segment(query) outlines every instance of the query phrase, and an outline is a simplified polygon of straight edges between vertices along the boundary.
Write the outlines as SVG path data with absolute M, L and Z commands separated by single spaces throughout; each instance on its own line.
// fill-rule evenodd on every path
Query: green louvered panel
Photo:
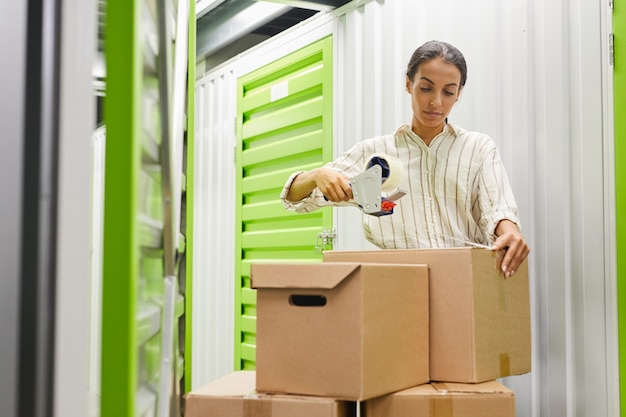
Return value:
M 104 241 L 101 417 L 152 417 L 158 415 L 181 416 L 183 411 L 178 406 L 183 397 L 175 398 L 179 390 L 171 390 L 172 385 L 182 385 L 185 366 L 183 355 L 185 309 L 184 280 L 172 276 L 178 274 L 185 254 L 184 218 L 180 221 L 181 229 L 171 232 L 172 216 L 168 200 L 184 201 L 186 197 L 184 183 L 177 195 L 165 198 L 171 192 L 171 173 L 165 168 L 172 165 L 172 142 L 167 123 L 171 118 L 166 111 L 173 113 L 170 94 L 162 91 L 172 90 L 170 61 L 166 50 L 174 45 L 173 31 L 158 25 L 164 21 L 173 24 L 184 0 L 108 0 L 107 5 L 106 35 L 107 89 L 105 103 L 105 122 L 107 126 L 107 143 L 105 179 Z M 173 234 L 178 246 L 173 250 L 165 244 L 167 233 Z M 169 261 L 174 265 L 174 272 L 165 271 Z M 171 311 L 172 322 L 166 311 Z M 172 285 L 176 278 L 180 281 Z
M 332 158 L 332 38 L 328 37 L 261 68 L 239 79 L 238 84 L 237 167 L 239 174 L 237 181 L 237 194 L 240 206 L 237 212 L 237 244 L 236 269 L 237 289 L 236 294 L 235 365 L 237 369 L 254 369 L 256 342 L 256 292 L 250 288 L 250 264 L 256 262 L 320 262 L 321 256 L 315 249 L 317 236 L 321 231 L 332 227 L 332 211 L 327 209 L 305 214 L 297 214 L 285 210 L 279 197 L 283 186 L 291 173 L 302 170 L 308 170 L 321 166 Z

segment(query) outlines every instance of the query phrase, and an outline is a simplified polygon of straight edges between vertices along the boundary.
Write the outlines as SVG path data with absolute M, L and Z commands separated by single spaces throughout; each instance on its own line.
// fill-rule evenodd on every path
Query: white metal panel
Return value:
M 91 233 L 90 262 L 91 271 L 90 278 L 89 351 L 89 359 L 88 388 L 90 396 L 90 411 L 89 416 L 95 417 L 100 415 L 101 369 L 102 319 L 102 294 L 103 236 L 105 157 L 106 141 L 106 128 L 102 125 L 92 133 L 92 176 Z
M 232 208 L 235 204 L 235 136 L 236 80 L 230 68 L 198 81 L 196 88 L 196 121 L 194 165 L 194 238 L 192 326 L 192 390 L 232 371 L 234 366 L 234 214 Z
M 59 150 L 58 195 L 56 265 L 56 274 L 54 380 L 52 384 L 54 388 L 53 409 L 46 412 L 53 416 L 82 417 L 88 415 L 90 397 L 87 384 L 89 372 L 89 345 L 91 232 L 92 176 L 92 143 L 90 139 L 95 125 L 95 101 L 93 96 L 91 71 L 96 49 L 96 1 L 71 0 L 63 3 L 62 18 L 66 24 L 62 25 L 59 118 Z

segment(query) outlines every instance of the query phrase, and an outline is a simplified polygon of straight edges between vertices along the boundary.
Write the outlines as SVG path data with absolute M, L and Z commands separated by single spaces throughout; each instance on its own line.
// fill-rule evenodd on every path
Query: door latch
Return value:
M 336 234 L 335 229 L 324 229 L 318 233 L 316 238 L 315 253 L 321 253 L 325 250 L 332 250 L 334 242 L 336 238 Z

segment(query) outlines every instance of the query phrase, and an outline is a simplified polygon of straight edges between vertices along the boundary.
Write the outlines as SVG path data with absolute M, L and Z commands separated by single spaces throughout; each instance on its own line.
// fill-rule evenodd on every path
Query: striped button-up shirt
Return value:
M 495 239 L 494 231 L 499 221 L 507 219 L 519 225 L 518 210 L 506 173 L 494 141 L 485 134 L 467 131 L 447 123 L 442 133 L 435 137 L 428 146 L 405 124 L 392 135 L 379 136 L 361 142 L 326 166 L 341 171 L 350 179 L 362 172 L 371 154 L 382 153 L 396 158 L 401 162 L 404 172 L 398 188 L 408 193 L 397 201 L 393 214 L 379 217 L 363 214 L 363 228 L 366 239 L 382 249 L 403 248 L 428 248 L 466 246 L 465 241 L 491 245 Z M 286 196 L 293 180 L 300 172 L 296 172 L 289 177 L 280 196 L 286 209 L 301 212 L 308 212 L 330 205 L 350 205 L 355 203 L 333 203 L 325 200 L 319 189 L 315 189 L 309 196 L 298 202 L 287 201 Z

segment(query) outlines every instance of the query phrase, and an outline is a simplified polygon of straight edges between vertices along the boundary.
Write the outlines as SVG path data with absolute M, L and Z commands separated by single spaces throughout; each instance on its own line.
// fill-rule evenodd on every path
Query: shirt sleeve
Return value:
M 290 175 L 282 189 L 280 196 L 282 202 L 285 209 L 302 213 L 310 212 L 326 206 L 356 206 L 355 201 L 334 203 L 326 200 L 320 190 L 316 188 L 312 191 L 310 195 L 299 201 L 293 202 L 285 199 L 295 178 L 304 171 L 299 171 Z M 348 151 L 341 155 L 334 161 L 326 164 L 325 167 L 337 170 L 345 175 L 349 178 L 352 178 L 361 172 L 363 165 L 364 154 L 362 142 L 357 144 Z
M 325 200 L 321 192 L 317 188 L 308 196 L 299 201 L 293 202 L 286 199 L 286 197 L 295 178 L 304 171 L 299 171 L 290 175 L 281 192 L 280 197 L 281 200 L 285 209 L 301 213 L 311 212 L 325 206 L 331 205 L 332 203 Z
M 480 226 L 492 242 L 496 240 L 495 229 L 500 221 L 506 219 L 511 221 L 516 224 L 521 231 L 517 205 L 508 178 L 506 171 L 502 162 L 498 151 L 493 141 L 489 138 L 489 144 L 482 163 L 480 178 L 479 204 L 481 209 Z

